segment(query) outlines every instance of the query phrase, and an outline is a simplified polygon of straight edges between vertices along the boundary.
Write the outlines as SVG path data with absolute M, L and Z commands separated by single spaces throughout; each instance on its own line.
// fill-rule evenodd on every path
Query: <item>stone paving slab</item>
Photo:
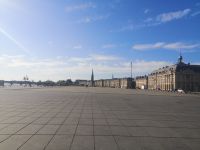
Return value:
M 10 150 L 17 149 L 31 137 L 31 135 L 12 135 L 12 136 L 0 144 L 0 149 L 5 150 Z
M 163 92 L 131 90 L 125 89 L 99 88 L 71 87 L 65 87 L 61 88 L 22 89 L 0 89 L 0 150 L 90 150 L 180 150 L 200 150 L 200 96 L 196 95 L 188 95 Z
M 68 150 L 70 149 L 70 145 L 72 141 L 73 137 L 73 135 L 55 135 L 51 141 L 46 148 L 46 150 Z

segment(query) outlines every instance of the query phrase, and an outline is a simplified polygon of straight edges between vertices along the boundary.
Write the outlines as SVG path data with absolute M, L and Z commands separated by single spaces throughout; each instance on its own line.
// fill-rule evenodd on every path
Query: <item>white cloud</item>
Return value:
M 137 44 L 133 45 L 133 47 L 132 48 L 136 50 L 148 50 L 159 49 L 163 49 L 178 50 L 182 49 L 184 50 L 188 50 L 196 48 L 199 48 L 200 46 L 200 44 L 188 44 L 180 42 L 169 43 L 161 42 L 156 42 L 158 43 L 148 44 Z
M 146 19 L 143 21 L 147 23 L 153 21 L 153 18 L 150 17 Z
M 75 49 L 82 49 L 83 48 L 82 45 L 76 45 L 72 48 Z
M 111 30 L 111 32 L 119 32 L 128 31 L 132 31 L 147 27 L 151 27 L 156 26 L 172 21 L 176 20 L 181 19 L 189 15 L 191 11 L 191 9 L 187 8 L 189 9 L 187 9 L 176 11 L 163 13 L 153 17 L 149 17 L 142 22 L 137 24 L 131 24 L 123 26 L 119 29 L 115 30 Z M 196 15 L 198 15 L 197 13 Z
M 73 80 L 78 79 L 90 79 L 91 74 L 91 70 L 93 67 L 95 75 L 95 79 L 104 78 L 109 78 L 113 73 L 117 77 L 126 77 L 130 76 L 130 61 L 117 57 L 118 56 L 93 54 L 87 57 L 57 57 L 49 59 L 35 58 L 26 57 L 22 55 L 16 56 L 1 55 L 0 58 L 1 71 L 0 74 L 0 79 L 9 80 L 22 80 L 23 76 L 27 74 L 31 80 L 36 80 L 34 81 L 43 80 L 48 80 L 48 79 L 56 81 L 62 79 L 67 79 L 70 73 Z M 137 60 L 133 62 L 133 68 L 134 75 L 138 75 L 148 73 L 157 68 L 170 64 L 169 62 L 159 61 L 151 61 Z
M 171 62 L 161 61 L 149 61 L 139 60 L 135 60 L 137 61 L 133 62 L 133 69 L 135 74 L 139 75 L 143 75 L 145 73 L 151 73 L 152 71 L 157 69 L 161 67 L 168 66 L 172 64 Z
M 91 58 L 96 61 L 109 61 L 120 60 L 120 58 L 115 56 L 101 55 L 98 54 L 97 56 L 97 54 L 93 54 L 92 56 L 91 54 Z
M 106 4 L 112 9 L 115 9 L 118 5 L 119 7 L 119 5 L 121 2 L 121 0 L 112 0 L 108 1 L 110 3 Z
M 164 23 L 167 22 L 174 20 L 176 20 L 184 17 L 188 15 L 191 11 L 191 9 L 186 9 L 178 11 L 177 11 L 165 13 L 161 14 L 156 17 L 156 21 Z
M 133 49 L 138 50 L 143 50 L 156 49 L 161 48 L 165 45 L 164 44 L 163 42 L 156 42 L 158 43 L 150 44 L 137 44 L 133 46 Z
M 200 2 L 196 3 L 197 8 L 199 5 L 200 7 Z
M 89 23 L 98 21 L 103 20 L 104 20 L 110 17 L 110 16 L 108 13 L 107 15 L 103 15 L 89 16 L 84 17 L 81 19 L 76 22 L 78 23 Z
M 144 14 L 146 14 L 150 12 L 150 10 L 149 9 L 145 9 L 144 12 Z
M 14 1 L 0 0 L 0 11 L 2 11 L 9 12 L 15 10 L 13 11 L 22 10 L 21 5 L 22 7 L 22 5 L 21 1 L 16 1 L 18 0 Z
M 76 5 L 72 5 L 68 6 L 65 7 L 65 11 L 67 12 L 82 11 L 88 9 L 96 8 L 96 5 L 94 3 L 90 2 L 86 3 L 84 3 Z
M 200 11 L 196 11 L 198 12 L 194 12 L 193 14 L 190 15 L 193 17 L 199 15 L 200 15 Z
M 120 0 L 114 0 L 114 3 L 120 3 L 122 1 Z
M 127 31 L 131 31 L 138 28 L 136 27 L 138 26 L 131 24 L 130 25 L 124 26 L 120 29 L 119 30 L 115 30 L 118 32 Z M 114 31 L 114 32 L 115 32 L 116 31 Z
M 182 49 L 191 49 L 198 48 L 200 45 L 198 44 L 187 44 L 179 42 L 174 42 L 176 43 L 169 43 L 164 46 L 164 48 L 169 49 L 175 49 L 173 50 Z
M 114 44 L 106 44 L 102 46 L 103 49 L 107 49 L 116 48 L 118 46 Z
M 112 32 L 119 32 L 128 31 L 132 31 L 142 28 L 146 26 L 145 24 L 130 24 L 125 26 L 124 26 L 119 29 L 115 29 L 113 31 L 113 29 L 109 31 Z

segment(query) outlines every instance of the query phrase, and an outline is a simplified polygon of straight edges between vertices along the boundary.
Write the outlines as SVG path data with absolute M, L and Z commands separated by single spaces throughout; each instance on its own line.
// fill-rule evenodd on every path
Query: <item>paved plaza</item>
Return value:
M 24 89 L 0 89 L 0 150 L 55 150 L 200 150 L 200 96 L 196 95 L 183 95 L 165 92 L 165 93 L 160 92 L 105 88 L 68 87 L 64 88 L 46 88 Z

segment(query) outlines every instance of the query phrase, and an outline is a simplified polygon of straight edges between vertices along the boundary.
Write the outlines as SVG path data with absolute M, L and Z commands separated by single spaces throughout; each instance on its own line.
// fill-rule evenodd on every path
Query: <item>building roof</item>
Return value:
M 138 76 L 137 75 L 136 80 L 141 79 L 147 79 L 149 77 L 145 75 L 146 76 Z
M 188 69 L 193 71 L 196 72 L 200 73 L 200 65 L 190 65 L 190 63 L 186 64 L 183 62 L 183 58 L 184 57 L 180 56 L 177 63 L 173 65 L 169 66 L 166 66 L 162 68 L 160 68 L 152 72 L 150 75 L 163 72 L 169 71 L 173 71 L 173 70 L 178 72 L 183 71 Z

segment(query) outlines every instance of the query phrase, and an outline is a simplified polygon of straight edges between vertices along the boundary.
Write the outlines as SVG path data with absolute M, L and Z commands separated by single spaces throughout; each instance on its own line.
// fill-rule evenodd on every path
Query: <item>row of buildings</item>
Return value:
M 76 80 L 73 84 L 71 80 L 70 79 L 70 83 L 66 85 L 69 85 L 85 86 L 100 87 L 121 88 L 129 88 L 129 89 L 133 88 L 142 89 L 157 90 L 170 91 L 174 91 L 180 89 L 186 91 L 196 92 L 200 92 L 200 65 L 192 65 L 188 62 L 187 64 L 183 62 L 183 58 L 184 57 L 180 56 L 177 63 L 173 65 L 169 66 L 166 66 L 153 71 L 149 74 L 144 76 L 139 76 L 134 79 L 132 77 L 130 78 L 116 78 L 112 77 L 112 79 L 106 79 L 94 80 L 94 74 L 92 69 L 92 71 L 91 80 Z M 55 83 L 46 81 L 44 85 L 55 85 Z M 65 85 L 67 84 L 64 84 L 69 82 L 65 81 L 63 82 L 58 82 L 60 86 Z M 4 86 L 4 81 L 0 79 L 0 86 Z M 13 84 L 15 82 L 10 81 L 10 84 Z M 40 85 L 40 82 L 38 82 L 38 85 Z
M 126 88 L 130 89 L 131 88 L 135 88 L 135 82 L 133 78 L 114 78 L 112 79 L 107 79 L 93 80 L 95 81 L 89 80 L 76 80 L 74 84 L 74 85 L 81 86 L 86 86 L 99 87 L 103 87 L 118 88 Z
M 92 69 L 91 82 L 91 86 L 99 87 L 103 87 L 118 88 L 134 88 L 135 86 L 133 78 L 118 78 L 106 79 L 94 80 L 94 74 Z
M 104 87 L 119 88 L 126 88 L 130 89 L 131 88 L 135 88 L 135 82 L 133 78 L 115 78 L 111 79 L 107 79 L 95 80 L 94 82 L 94 86 L 97 87 Z
M 170 91 L 174 91 L 178 89 L 181 89 L 187 92 L 188 91 L 200 91 L 200 65 L 196 65 L 186 64 L 183 62 L 183 58 L 184 57 L 180 56 L 177 63 L 173 65 L 160 68 L 154 71 L 147 75 L 143 76 L 139 76 L 134 79 L 132 78 L 116 78 L 108 79 L 94 80 L 94 75 L 92 70 L 91 80 L 78 80 L 75 82 L 77 86 L 78 85 L 84 86 L 101 87 L 122 88 L 135 88 L 140 89 L 159 90 Z
M 118 78 L 106 79 L 94 80 L 94 74 L 92 69 L 91 80 L 87 81 L 89 80 L 77 80 L 75 81 L 75 85 L 84 86 L 99 87 L 103 87 L 118 88 L 135 88 L 135 83 L 133 78 Z
M 186 64 L 183 62 L 183 58 L 181 55 L 177 63 L 173 65 L 164 67 L 154 71 L 148 75 L 146 76 L 142 76 L 136 77 L 136 88 L 141 89 L 159 90 L 172 91 L 179 89 L 181 89 L 185 91 L 200 91 L 200 65 L 191 65 L 190 63 Z

